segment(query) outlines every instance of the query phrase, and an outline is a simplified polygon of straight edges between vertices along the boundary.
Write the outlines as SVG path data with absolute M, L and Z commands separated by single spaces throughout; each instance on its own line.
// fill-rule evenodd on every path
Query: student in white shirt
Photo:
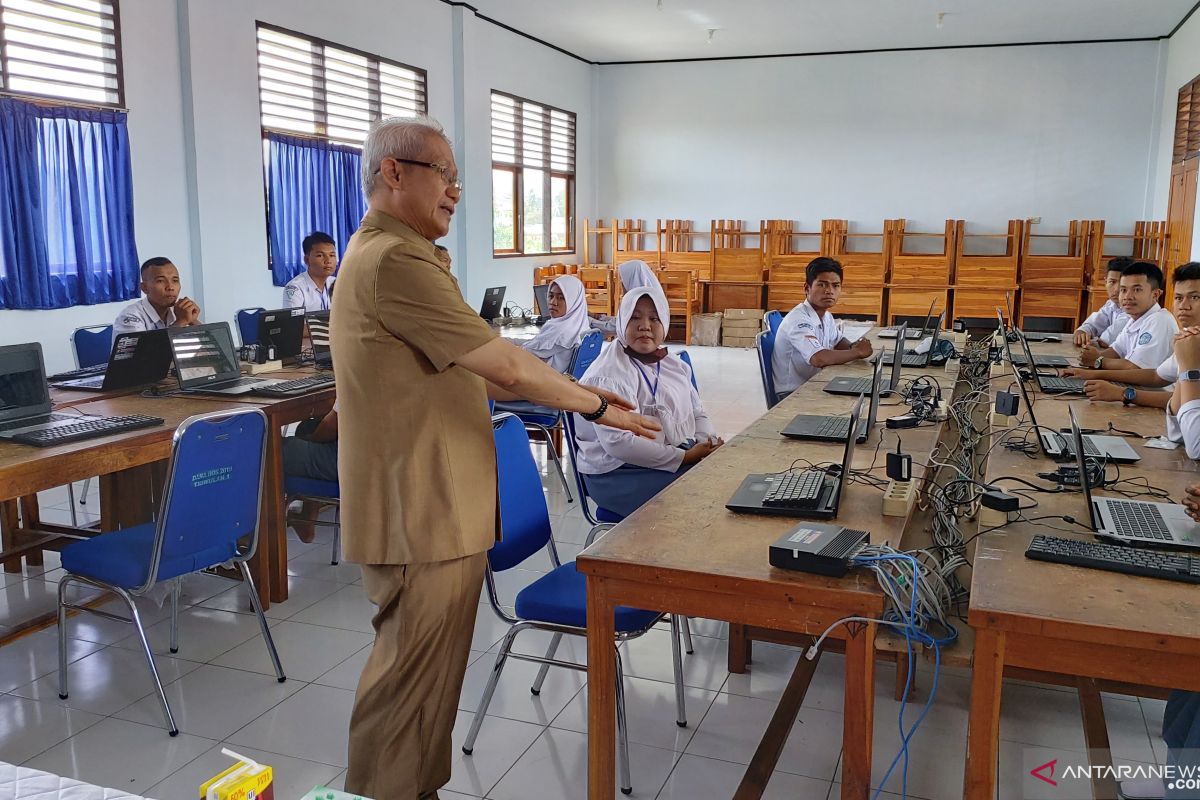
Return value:
M 655 418 L 662 426 L 662 432 L 652 441 L 587 422 L 577 414 L 575 420 L 578 449 L 576 465 L 592 498 L 603 508 L 625 517 L 722 445 L 692 383 L 690 366 L 662 346 L 670 320 L 666 296 L 651 287 L 641 287 L 625 294 L 618 313 L 617 339 L 608 343 L 580 380 L 581 384 L 616 392 L 634 401 L 636 413 Z
M 288 282 L 283 289 L 283 308 L 304 308 L 306 312 L 320 312 L 329 310 L 334 277 L 337 267 L 337 254 L 335 242 L 329 235 L 322 232 L 313 232 L 303 240 L 302 245 L 304 262 L 306 269 Z
M 1140 386 L 1151 387 L 1168 387 L 1178 379 L 1178 367 L 1173 353 L 1156 367 L 1127 370 L 1108 369 L 1096 370 L 1068 370 L 1063 373 L 1086 377 L 1085 390 L 1089 399 L 1095 401 L 1120 402 L 1127 406 L 1134 405 L 1166 409 L 1171 392 L 1135 388 Z M 1190 262 L 1179 266 L 1173 271 L 1172 290 L 1173 297 L 1172 310 L 1179 325 L 1186 329 L 1200 325 L 1200 262 Z M 1168 412 L 1168 437 L 1178 441 L 1178 433 L 1174 429 Z M 1134 384 L 1134 387 L 1120 386 L 1116 383 Z
M 521 345 L 523 349 L 536 356 L 560 372 L 566 372 L 570 366 L 571 358 L 581 339 L 592 328 L 587 312 L 586 292 L 583 284 L 575 275 L 562 275 L 553 280 L 548 288 L 549 318 L 534 337 Z
M 145 261 L 140 268 L 140 287 L 145 296 L 122 309 L 115 319 L 113 326 L 114 336 L 124 333 L 190 326 L 200 323 L 200 309 L 196 302 L 185 296 L 180 298 L 181 284 L 178 268 L 166 257 L 154 257 Z
M 1119 302 L 1120 279 L 1125 269 L 1135 263 L 1132 258 L 1122 256 L 1110 259 L 1107 266 L 1105 287 L 1109 298 L 1102 307 L 1088 316 L 1074 333 L 1074 341 L 1077 347 L 1085 347 L 1094 340 L 1099 340 L 1102 346 L 1108 346 L 1128 321 L 1128 317 L 1121 308 Z
M 1170 356 L 1174 337 L 1180 328 L 1171 313 L 1159 305 L 1163 281 L 1162 271 L 1156 266 L 1146 262 L 1137 262 L 1124 270 L 1120 284 L 1120 304 L 1130 319 L 1110 346 L 1102 349 L 1091 343 L 1082 349 L 1079 360 L 1084 370 L 1069 370 L 1064 373 L 1090 378 L 1095 370 L 1155 369 Z
M 845 339 L 840 326 L 830 311 L 839 299 L 842 286 L 843 271 L 839 262 L 829 257 L 817 257 L 806 268 L 806 300 L 791 310 L 784 318 L 777 333 L 771 365 L 776 392 L 782 397 L 803 385 L 823 368 L 869 357 L 873 351 L 870 342 L 864 338 L 852 344 Z

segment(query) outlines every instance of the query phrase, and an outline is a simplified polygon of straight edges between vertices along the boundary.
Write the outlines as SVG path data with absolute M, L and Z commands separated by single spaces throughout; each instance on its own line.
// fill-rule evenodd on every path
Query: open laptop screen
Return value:
M 1092 530 L 1099 531 L 1100 527 L 1092 497 L 1090 482 L 1086 465 L 1086 459 L 1082 433 L 1075 415 L 1074 409 L 1068 406 L 1070 420 L 1080 481 L 1084 494 Z
M 538 315 L 546 316 L 550 316 L 549 295 L 549 284 L 541 284 L 533 286 L 533 291 Z
M 861 393 L 852 408 L 848 435 L 846 440 L 840 477 L 832 504 L 835 509 L 840 507 L 840 498 L 845 486 L 849 481 L 853 460 L 853 455 L 857 438 L 857 432 L 863 404 L 864 398 Z
M 45 375 L 40 342 L 0 347 L 0 422 L 48 413 L 51 407 Z
M 292 359 L 301 354 L 305 313 L 302 308 L 283 309 L 263 311 L 258 313 L 258 341 L 260 345 L 273 345 L 276 359 Z
M 172 349 L 181 388 L 188 389 L 239 378 L 240 372 L 228 324 L 222 322 L 210 324 L 169 329 Z
M 332 354 L 330 344 L 330 311 L 321 311 L 319 312 L 309 312 L 306 317 L 315 362 L 318 367 L 327 368 L 332 368 Z

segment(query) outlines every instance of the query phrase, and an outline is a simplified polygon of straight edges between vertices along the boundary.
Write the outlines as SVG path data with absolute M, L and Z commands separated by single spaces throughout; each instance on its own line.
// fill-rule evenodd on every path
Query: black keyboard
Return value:
M 1112 515 L 1115 531 L 1120 536 L 1167 542 L 1172 542 L 1173 538 L 1158 508 L 1150 503 L 1134 501 L 1107 503 L 1108 512 Z
M 1039 376 L 1038 382 L 1043 392 L 1083 392 L 1084 384 L 1085 380 L 1076 378 L 1068 378 L 1053 376 Z
M 329 387 L 336 385 L 333 374 L 321 374 L 298 379 L 290 380 L 257 388 L 252 393 L 269 396 L 288 396 Z
M 107 368 L 107 362 L 105 363 L 49 376 L 47 382 L 57 382 L 104 375 Z
M 1066 357 L 1049 355 L 1044 356 L 1040 355 L 1034 355 L 1034 364 L 1036 367 L 1051 368 L 1067 368 L 1071 365 Z M 1013 355 L 1011 360 L 1014 365 L 1020 367 L 1028 366 L 1028 359 L 1022 355 Z
M 1026 558 L 1130 574 L 1194 583 L 1200 583 L 1200 558 L 1160 551 L 1095 542 L 1040 535 L 1035 535 L 1025 554 Z
M 134 415 L 107 417 L 81 417 L 78 422 L 17 434 L 12 437 L 13 442 L 42 447 L 47 447 L 76 441 L 104 436 L 119 432 L 156 426 L 165 423 L 162 418 L 136 414 Z
M 762 500 L 763 506 L 794 508 L 810 508 L 816 505 L 823 487 L 826 474 L 823 470 L 810 469 L 799 472 L 789 472 L 779 478 L 774 487 L 765 493 Z
M 1098 448 L 1090 438 L 1083 437 L 1084 452 L 1085 456 L 1099 459 L 1104 457 L 1105 453 Z M 1071 457 L 1075 457 L 1075 448 L 1073 440 L 1069 439 L 1064 439 L 1064 452 Z
M 848 392 L 852 392 L 857 394 L 864 393 L 871 393 L 873 378 L 860 378 L 851 382 L 847 382 L 843 384 L 839 384 L 839 391 L 844 390 Z
M 850 417 L 827 416 L 825 417 L 812 417 L 808 429 L 805 433 L 812 436 L 833 437 L 845 439 L 849 432 Z

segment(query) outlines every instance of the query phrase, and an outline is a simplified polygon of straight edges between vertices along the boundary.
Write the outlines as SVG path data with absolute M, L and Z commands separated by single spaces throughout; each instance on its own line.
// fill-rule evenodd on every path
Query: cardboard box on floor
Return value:
M 756 346 L 756 336 L 743 337 L 737 336 L 723 336 L 722 344 L 727 347 L 752 348 Z
M 761 321 L 766 313 L 761 309 L 742 309 L 730 308 L 724 310 L 723 315 L 726 322 L 733 320 L 757 320 Z

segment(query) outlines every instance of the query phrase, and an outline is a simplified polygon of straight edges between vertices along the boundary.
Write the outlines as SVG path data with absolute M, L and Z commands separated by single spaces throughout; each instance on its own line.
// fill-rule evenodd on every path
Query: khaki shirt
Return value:
M 456 359 L 496 338 L 494 332 L 464 301 L 445 252 L 396 219 L 379 211 L 369 211 L 350 241 L 340 269 L 331 316 L 331 343 L 338 381 L 342 547 L 348 561 L 367 564 L 406 564 L 449 560 L 487 551 L 498 538 L 496 460 L 484 380 L 454 363 Z

